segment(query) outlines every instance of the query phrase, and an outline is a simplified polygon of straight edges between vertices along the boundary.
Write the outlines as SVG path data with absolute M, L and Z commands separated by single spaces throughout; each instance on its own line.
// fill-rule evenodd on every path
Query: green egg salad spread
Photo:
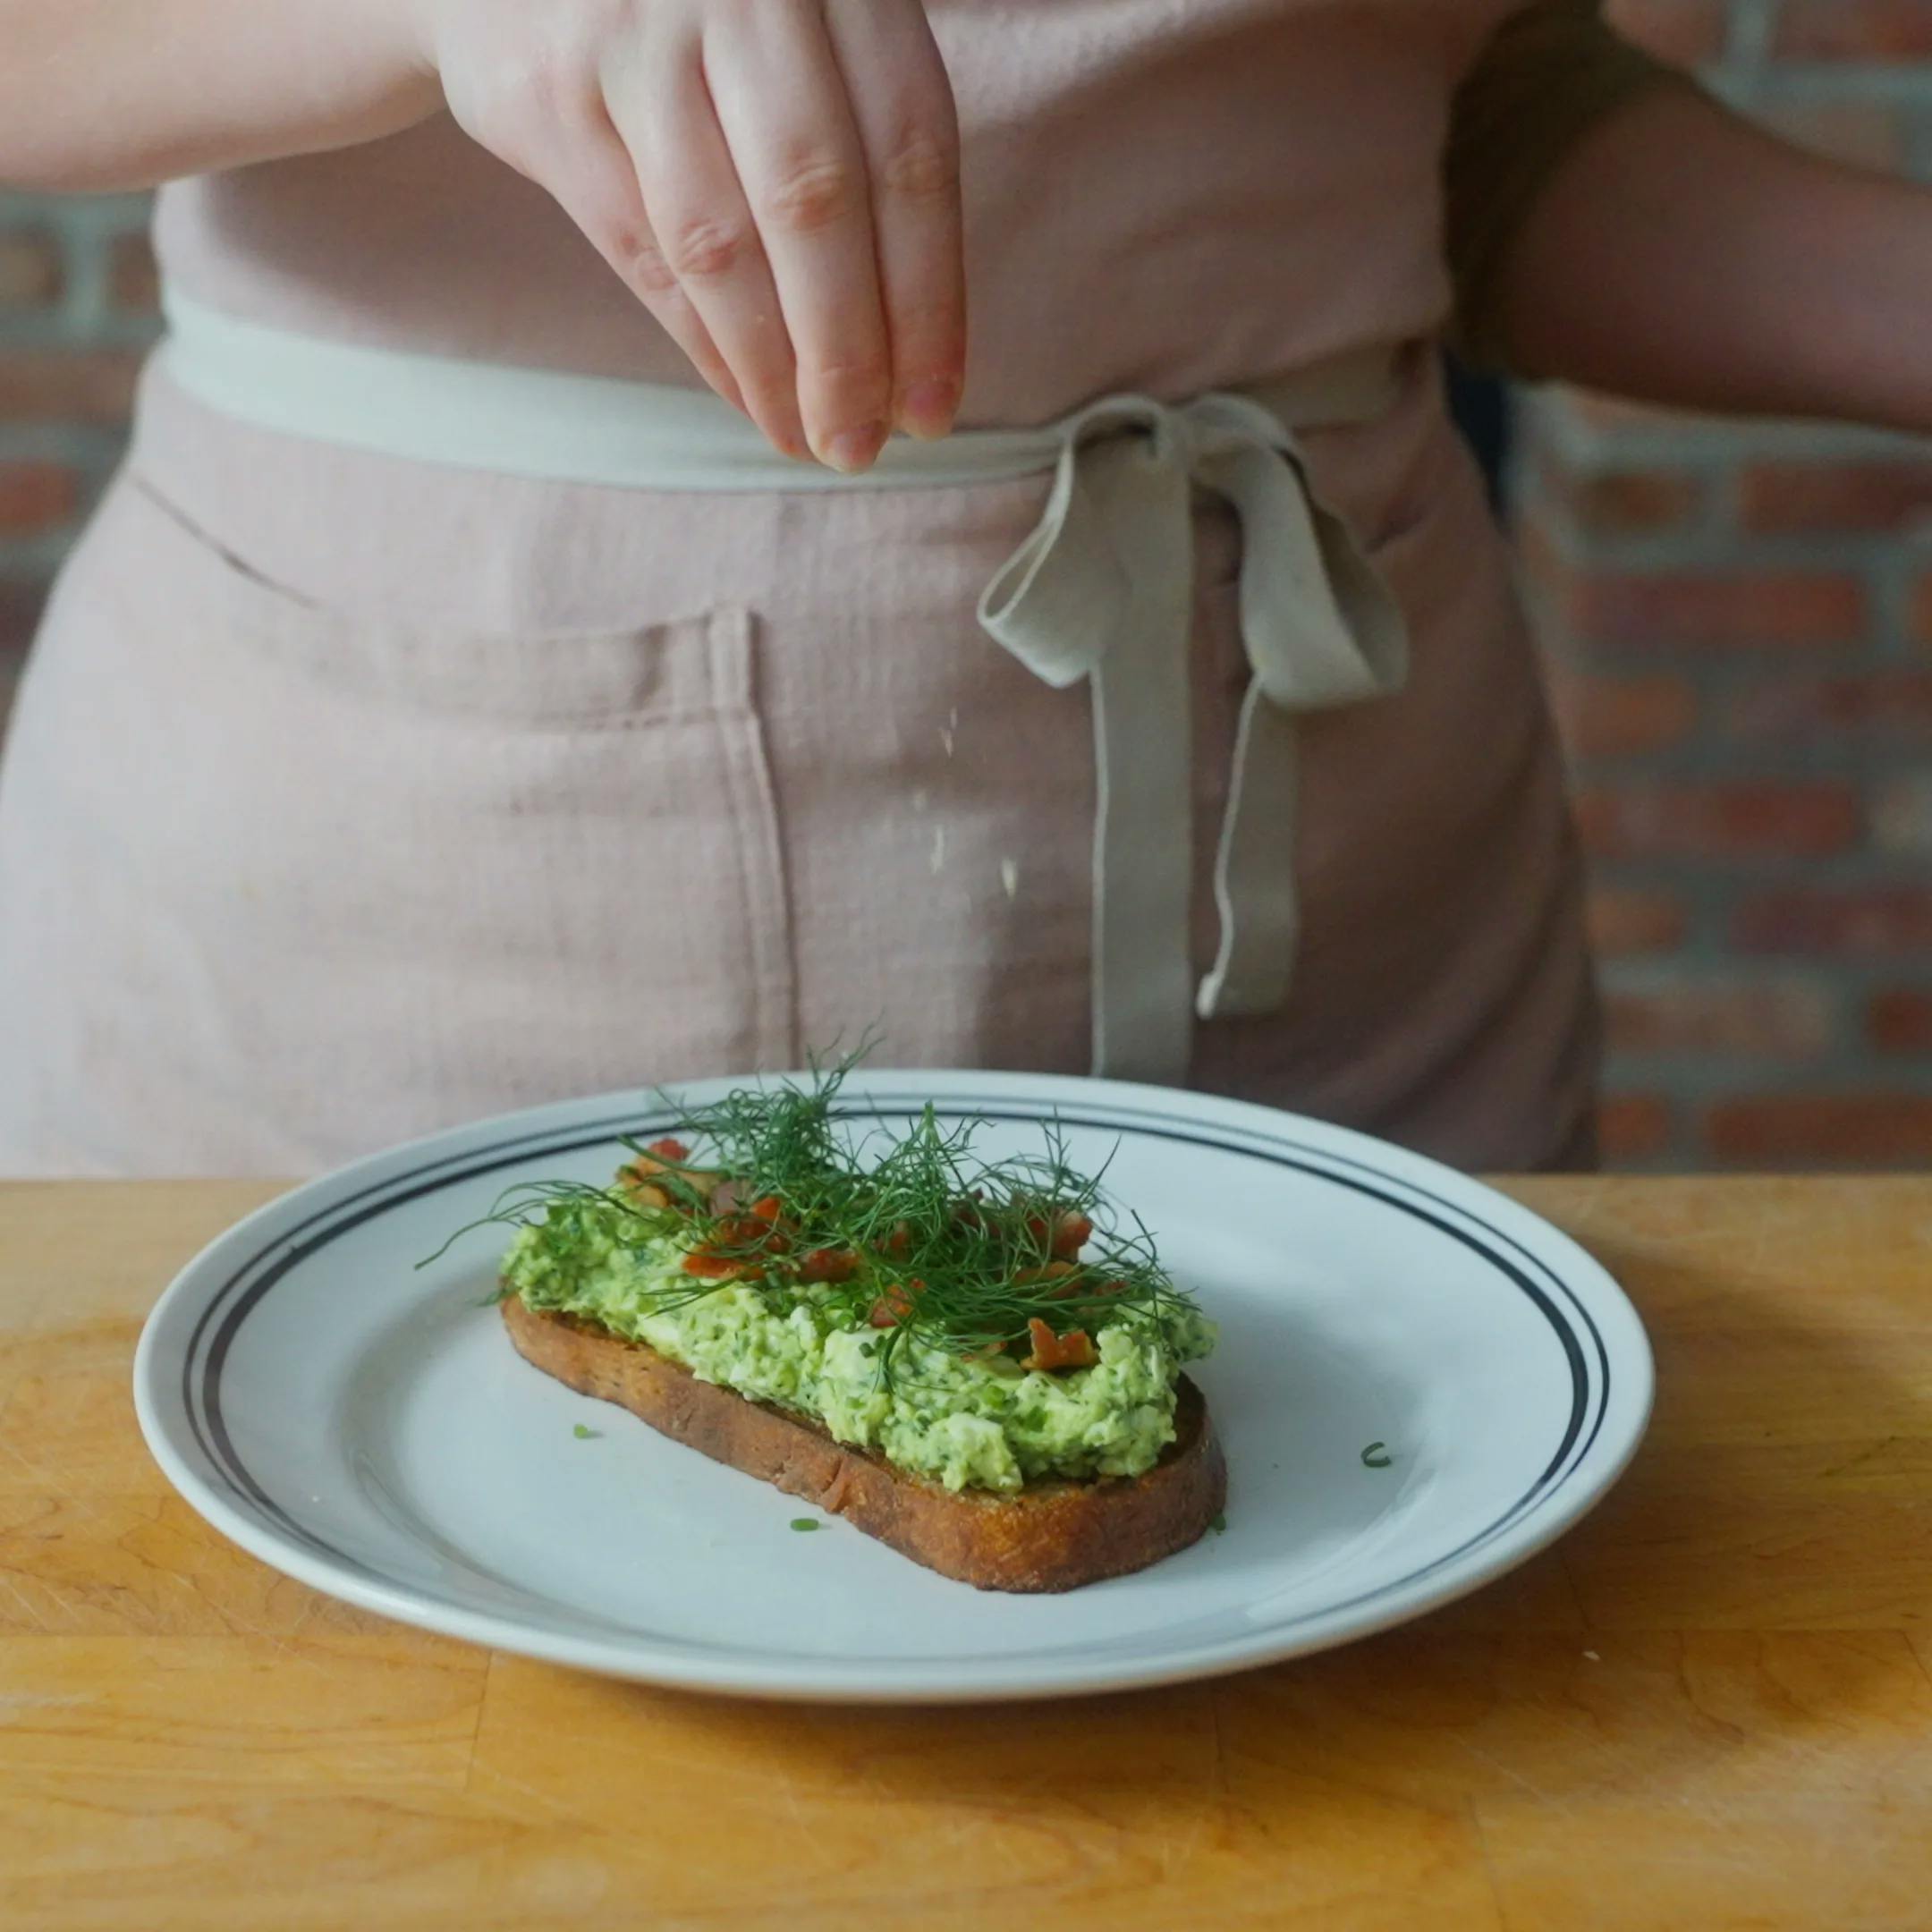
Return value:
M 555 1182 L 515 1190 L 490 1218 L 517 1228 L 502 1268 L 503 1289 L 536 1310 L 564 1312 L 651 1347 L 705 1380 L 817 1420 L 832 1435 L 950 1489 L 1013 1490 L 1038 1478 L 1134 1476 L 1153 1466 L 1172 1439 L 1180 1368 L 1211 1352 L 1216 1330 L 1165 1275 L 1145 1231 L 1112 1225 L 1097 1182 L 1071 1171 L 1051 1131 L 1042 1156 L 988 1164 L 973 1153 L 974 1125 L 943 1125 L 930 1111 L 904 1134 L 845 1132 L 835 1106 L 842 1069 L 809 1084 L 742 1090 L 682 1120 L 677 1136 L 638 1148 L 608 1189 Z

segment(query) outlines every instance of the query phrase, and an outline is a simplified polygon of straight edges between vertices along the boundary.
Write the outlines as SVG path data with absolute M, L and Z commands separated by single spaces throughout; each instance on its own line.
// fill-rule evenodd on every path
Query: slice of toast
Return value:
M 838 1443 L 813 1421 L 703 1381 L 655 1350 L 564 1314 L 534 1312 L 512 1294 L 501 1305 L 512 1342 L 527 1360 L 579 1392 L 616 1403 L 675 1440 L 838 1516 L 929 1569 L 979 1589 L 1013 1592 L 1061 1592 L 1146 1567 L 1198 1540 L 1224 1507 L 1226 1467 L 1199 1388 L 1184 1377 L 1179 1382 L 1175 1439 L 1151 1470 L 1136 1478 L 1038 1481 L 1016 1492 L 952 1491 L 899 1470 L 874 1453 Z

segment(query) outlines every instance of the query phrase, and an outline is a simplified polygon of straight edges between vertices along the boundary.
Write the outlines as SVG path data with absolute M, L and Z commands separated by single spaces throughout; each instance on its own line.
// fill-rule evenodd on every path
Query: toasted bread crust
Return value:
M 837 1443 L 812 1422 L 699 1379 L 649 1347 L 564 1315 L 532 1311 L 513 1294 L 501 1304 L 512 1342 L 529 1361 L 579 1392 L 617 1403 L 672 1438 L 840 1517 L 926 1567 L 982 1589 L 1032 1593 L 1060 1592 L 1145 1567 L 1197 1541 L 1224 1507 L 1226 1467 L 1199 1388 L 1183 1377 L 1178 1388 L 1177 1437 L 1153 1468 L 1139 1478 L 1041 1481 L 1015 1493 L 947 1490 L 894 1468 L 877 1454 Z

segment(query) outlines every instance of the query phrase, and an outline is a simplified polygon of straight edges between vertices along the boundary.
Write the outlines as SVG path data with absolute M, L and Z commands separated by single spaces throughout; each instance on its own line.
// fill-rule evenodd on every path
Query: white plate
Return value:
M 1436 1165 L 1355 1134 L 1255 1106 L 1162 1089 L 1041 1076 L 879 1072 L 852 1077 L 846 1101 L 891 1117 L 931 1098 L 944 1117 L 985 1116 L 987 1152 L 1037 1148 L 1041 1121 L 1059 1121 L 1076 1164 L 1110 1160 L 1109 1194 L 1147 1221 L 1171 1270 L 1222 1326 L 1220 1351 L 1196 1372 L 1224 1440 L 1232 1482 L 1224 1531 L 1143 1572 L 1052 1598 L 984 1595 L 928 1572 L 841 1523 L 793 1534 L 798 1501 L 674 1444 L 615 1409 L 577 1396 L 517 1358 L 487 1302 L 503 1235 L 480 1230 L 426 1269 L 415 1266 L 515 1181 L 609 1178 L 622 1134 L 664 1131 L 669 1114 L 656 1096 L 619 1094 L 514 1114 L 415 1143 L 301 1188 L 222 1235 L 171 1284 L 145 1327 L 134 1369 L 139 1418 L 155 1457 L 193 1507 L 247 1551 L 311 1586 L 388 1616 L 504 1649 L 627 1677 L 749 1695 L 910 1701 L 1072 1694 L 1218 1674 L 1331 1646 L 1418 1615 L 1505 1572 L 1562 1533 L 1606 1492 L 1638 1445 L 1652 1398 L 1651 1357 L 1636 1313 L 1598 1265 L 1528 1210 Z M 1365 1467 L 1364 1447 L 1381 1441 L 1391 1466 Z M 682 1089 L 700 1104 L 733 1082 Z

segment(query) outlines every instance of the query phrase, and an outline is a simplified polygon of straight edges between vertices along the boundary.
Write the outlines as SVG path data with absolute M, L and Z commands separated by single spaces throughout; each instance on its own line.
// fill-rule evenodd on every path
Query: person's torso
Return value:
M 960 103 L 967 215 L 972 338 L 965 417 L 969 424 L 1039 422 L 1110 389 L 1183 396 L 1307 366 L 1362 343 L 1411 340 L 1436 330 L 1449 301 L 1440 249 L 1439 156 L 1454 83 L 1511 0 L 936 0 L 930 10 Z M 550 199 L 440 118 L 383 142 L 176 184 L 164 191 L 157 231 L 165 270 L 190 292 L 233 312 L 339 338 L 660 381 L 694 380 L 676 350 Z

